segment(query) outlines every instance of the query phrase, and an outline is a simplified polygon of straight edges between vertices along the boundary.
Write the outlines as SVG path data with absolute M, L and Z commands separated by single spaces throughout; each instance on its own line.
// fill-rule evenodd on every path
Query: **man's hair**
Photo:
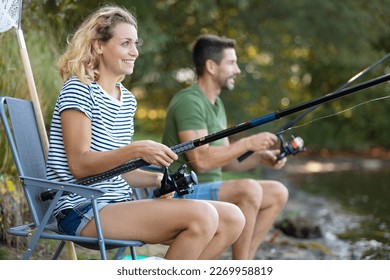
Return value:
M 113 37 L 113 29 L 120 23 L 127 23 L 133 25 L 137 30 L 137 22 L 133 14 L 123 8 L 115 6 L 104 6 L 93 13 L 83 22 L 77 31 L 68 43 L 68 46 L 64 54 L 60 57 L 57 65 L 61 76 L 63 80 L 67 80 L 70 76 L 77 76 L 81 82 L 86 83 L 98 80 L 100 75 L 98 68 L 100 62 L 100 58 L 93 46 L 94 42 L 98 40 L 105 43 Z
M 214 35 L 200 35 L 194 43 L 192 52 L 196 73 L 198 76 L 202 76 L 204 72 L 204 68 L 207 60 L 211 60 L 218 64 L 220 63 L 223 57 L 223 53 L 224 49 L 231 48 L 235 48 L 236 43 L 234 39 L 227 38 Z

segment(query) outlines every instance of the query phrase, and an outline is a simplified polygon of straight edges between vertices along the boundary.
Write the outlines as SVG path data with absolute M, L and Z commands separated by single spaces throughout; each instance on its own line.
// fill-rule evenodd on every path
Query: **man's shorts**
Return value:
M 194 192 L 183 196 L 178 196 L 176 192 L 175 191 L 174 198 L 176 198 L 195 199 L 200 200 L 213 200 L 218 201 L 218 195 L 220 188 L 222 184 L 222 181 L 216 181 L 214 182 L 204 183 L 202 184 L 194 185 Z
M 58 228 L 61 232 L 70 235 L 74 235 L 79 236 L 82 230 L 86 225 L 93 217 L 93 212 L 92 205 L 89 201 L 81 203 L 72 209 L 66 209 L 59 212 L 57 216 Z M 110 204 L 107 203 L 98 203 L 98 212 L 104 207 Z

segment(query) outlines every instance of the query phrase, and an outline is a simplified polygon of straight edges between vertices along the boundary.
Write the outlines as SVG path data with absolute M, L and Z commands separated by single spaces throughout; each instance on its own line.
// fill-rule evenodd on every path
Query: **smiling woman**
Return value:
M 133 94 L 123 86 L 121 82 L 125 76 L 133 73 L 135 61 L 139 54 L 137 48 L 138 37 L 136 21 L 132 14 L 122 8 L 110 6 L 99 9 L 87 18 L 72 38 L 58 65 L 64 83 L 55 107 L 50 133 L 50 145 L 47 166 L 47 179 L 68 182 L 107 171 L 119 166 L 132 159 L 139 158 L 151 164 L 167 167 L 178 158 L 176 154 L 165 145 L 149 140 L 133 141 L 134 129 L 134 117 L 137 107 L 137 102 Z M 211 259 L 218 258 L 226 248 L 236 240 L 244 225 L 244 217 L 237 206 L 225 203 L 214 203 L 186 200 L 161 199 L 131 201 L 132 188 L 160 186 L 164 174 L 139 170 L 134 170 L 91 185 L 93 187 L 104 190 L 105 194 L 97 199 L 104 238 L 131 240 L 140 240 L 150 244 L 171 244 L 164 257 L 168 259 Z M 69 194 L 61 197 L 54 211 L 60 231 L 72 235 L 96 237 L 97 233 L 90 202 L 79 195 Z
M 110 85 L 115 85 L 115 82 L 122 79 L 125 75 L 133 74 L 134 64 L 138 56 L 137 44 L 138 40 L 137 31 L 135 26 L 128 23 L 118 23 L 113 32 L 111 39 L 107 41 L 99 40 L 94 40 L 94 47 L 99 56 L 99 78 L 97 81 L 102 88 L 105 89 L 108 94 L 119 100 L 120 100 L 120 92 L 118 87 L 110 88 Z
M 120 69 L 121 64 L 131 64 L 131 69 L 117 70 L 118 80 L 115 82 L 120 82 L 128 74 L 132 74 L 135 60 L 138 56 L 137 43 L 138 45 L 137 22 L 133 15 L 129 13 L 117 13 L 110 15 L 111 12 L 107 7 L 90 16 L 80 27 L 73 37 L 66 52 L 60 59 L 58 65 L 62 77 L 65 81 L 73 75 L 71 74 L 77 74 L 81 82 L 86 83 L 89 81 L 98 81 L 103 75 L 101 71 L 111 72 L 109 61 L 110 54 L 107 50 L 104 54 L 104 50 L 110 49 L 114 53 L 111 58 L 116 59 L 112 63 L 117 65 Z M 85 44 L 86 48 L 80 49 Z

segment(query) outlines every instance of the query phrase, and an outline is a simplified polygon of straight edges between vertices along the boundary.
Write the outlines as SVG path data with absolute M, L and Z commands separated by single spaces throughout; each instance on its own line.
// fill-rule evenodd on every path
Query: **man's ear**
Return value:
M 217 70 L 217 66 L 218 66 L 213 60 L 209 59 L 208 59 L 205 64 L 205 71 L 210 74 L 213 75 L 215 74 Z

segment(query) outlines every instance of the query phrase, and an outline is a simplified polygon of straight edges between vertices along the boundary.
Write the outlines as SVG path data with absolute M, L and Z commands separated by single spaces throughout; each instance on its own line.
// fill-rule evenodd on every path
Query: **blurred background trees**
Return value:
M 173 95 L 180 89 L 189 85 L 195 78 L 191 57 L 191 45 L 198 35 L 208 33 L 236 38 L 239 63 L 242 73 L 237 79 L 235 90 L 221 94 L 227 108 L 229 127 L 277 110 L 283 109 L 335 91 L 356 74 L 390 52 L 390 0 L 365 1 L 361 0 L 330 1 L 296 0 L 267 1 L 263 0 L 210 0 L 206 1 L 186 0 L 146 0 L 142 1 L 116 0 L 110 2 L 127 8 L 136 14 L 139 25 L 139 36 L 142 43 L 134 74 L 123 82 L 137 97 L 139 105 L 136 117 L 137 132 L 160 139 L 167 106 Z M 87 15 L 107 1 L 58 0 L 54 1 L 30 1 L 23 2 L 22 26 L 47 127 L 49 126 L 54 105 L 62 84 L 55 66 L 56 60 L 65 47 L 67 38 Z M 358 151 L 378 147 L 384 149 L 390 149 L 390 137 L 388 116 L 390 101 L 386 99 L 380 102 L 372 102 L 319 121 L 295 129 L 290 132 L 302 136 L 312 151 L 321 149 Z M 10 30 L 0 34 L 0 94 L 29 98 L 27 87 L 14 31 Z M 321 106 L 298 123 L 303 124 L 324 116 L 333 114 L 377 97 L 389 95 L 390 85 L 386 83 Z M 390 62 L 386 61 L 356 81 L 355 84 L 390 72 Z M 6 152 L 4 135 L 0 134 L 0 171 L 6 172 L 9 160 Z M 275 131 L 287 121 L 286 118 L 244 133 L 250 134 L 260 130 Z

